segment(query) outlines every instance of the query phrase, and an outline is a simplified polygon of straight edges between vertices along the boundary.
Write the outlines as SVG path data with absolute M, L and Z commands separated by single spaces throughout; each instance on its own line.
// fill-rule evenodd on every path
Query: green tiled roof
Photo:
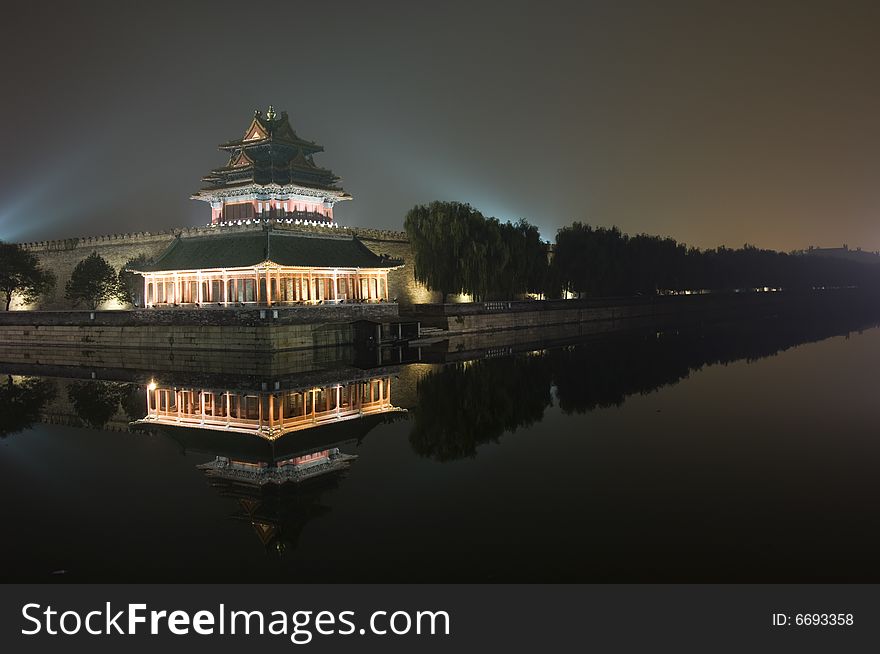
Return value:
M 142 266 L 144 272 L 246 267 L 258 265 L 266 261 L 286 266 L 329 267 L 342 268 L 388 268 L 401 265 L 402 261 L 377 256 L 355 237 L 345 235 L 335 236 L 300 234 L 274 230 L 257 230 L 249 232 L 222 232 L 212 235 L 176 239 L 171 246 L 150 265 Z

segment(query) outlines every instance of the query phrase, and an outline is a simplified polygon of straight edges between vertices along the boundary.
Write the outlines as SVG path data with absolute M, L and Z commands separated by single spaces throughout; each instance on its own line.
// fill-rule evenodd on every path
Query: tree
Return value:
M 414 276 L 430 289 L 442 292 L 444 303 L 449 293 L 469 293 L 478 301 L 489 299 L 511 299 L 528 291 L 543 292 L 547 279 L 547 245 L 541 241 L 538 229 L 522 219 L 517 224 L 502 223 L 495 218 L 488 218 L 469 205 L 457 202 L 434 202 L 428 205 L 419 205 L 410 210 L 405 218 L 405 226 L 414 255 Z
M 117 279 L 117 296 L 120 301 L 124 303 L 129 303 L 136 307 L 143 305 L 144 280 L 142 275 L 133 272 L 129 269 L 139 269 L 152 262 L 146 254 L 142 254 L 130 260 L 120 269 Z
M 538 228 L 523 219 L 513 224 L 507 223 L 501 226 L 502 235 L 507 246 L 508 266 L 504 273 L 502 284 L 504 298 L 509 298 L 526 293 L 546 294 L 548 282 L 548 244 L 541 240 Z
M 14 294 L 18 296 L 26 303 L 32 303 L 42 294 L 50 292 L 55 286 L 55 277 L 53 273 L 40 267 L 37 257 L 33 253 L 25 250 L 16 244 L 5 243 L 0 240 L 0 290 L 5 294 L 6 304 L 5 309 L 9 311 Z
M 641 234 L 630 236 L 615 228 L 594 227 L 576 222 L 557 233 L 551 278 L 563 289 L 590 296 L 637 295 L 686 291 L 738 291 L 769 287 L 790 290 L 808 290 L 818 287 L 841 287 L 852 286 L 877 289 L 880 285 L 880 264 L 819 257 L 796 253 L 790 254 L 758 248 L 747 244 L 737 250 L 723 246 L 709 250 L 702 250 L 684 245 L 671 238 Z
M 475 209 L 464 203 L 435 201 L 428 205 L 418 205 L 407 213 L 404 225 L 413 250 L 415 279 L 425 284 L 429 289 L 439 291 L 445 302 L 449 294 L 466 292 L 467 277 L 473 277 L 471 268 L 474 262 L 474 249 L 476 245 L 472 231 L 482 217 Z
M 115 270 L 108 262 L 95 252 L 78 263 L 74 269 L 69 280 L 66 285 L 65 296 L 76 305 L 84 303 L 93 311 L 103 302 L 118 295 L 118 278 Z
M 7 375 L 6 382 L 0 385 L 0 405 L 3 409 L 0 413 L 0 438 L 28 429 L 35 422 L 39 421 L 46 404 L 53 400 L 57 392 L 56 384 L 51 380 L 33 377 L 20 377 L 16 379 L 11 375 Z
M 91 381 L 71 383 L 67 391 L 68 397 L 78 417 L 85 423 L 96 428 L 101 428 L 116 414 L 120 407 L 120 403 L 129 395 L 131 385 L 123 382 Z

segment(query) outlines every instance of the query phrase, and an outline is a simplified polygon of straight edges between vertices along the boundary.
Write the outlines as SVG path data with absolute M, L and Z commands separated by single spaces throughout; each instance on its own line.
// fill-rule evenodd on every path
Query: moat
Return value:
M 100 366 L 0 364 L 0 485 L 7 500 L 0 511 L 4 581 L 609 581 L 861 581 L 880 581 L 875 553 L 880 541 L 877 423 L 880 380 L 880 311 L 852 315 L 792 316 L 595 336 L 545 332 L 540 340 L 457 349 L 334 350 L 308 356 L 294 354 L 222 369 L 193 355 L 157 365 L 99 357 Z

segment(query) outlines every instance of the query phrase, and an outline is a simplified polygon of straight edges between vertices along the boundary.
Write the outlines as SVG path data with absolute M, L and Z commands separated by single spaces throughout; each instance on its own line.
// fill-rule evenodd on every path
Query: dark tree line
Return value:
M 486 217 L 469 205 L 456 202 L 435 202 L 414 207 L 406 216 L 405 227 L 413 249 L 415 278 L 444 296 L 461 293 L 472 295 L 475 301 L 494 299 L 515 299 L 529 293 L 559 298 L 564 291 L 586 297 L 641 295 L 687 291 L 723 291 L 769 287 L 796 290 L 821 287 L 876 286 L 880 283 L 880 267 L 871 264 L 762 249 L 749 245 L 736 249 L 724 247 L 705 250 L 687 246 L 669 237 L 624 234 L 617 228 L 594 227 L 578 222 L 559 230 L 553 246 L 541 240 L 537 228 L 524 220 L 513 224 Z
M 558 288 L 584 296 L 641 295 L 690 290 L 728 291 L 769 287 L 790 290 L 803 290 L 821 287 L 877 286 L 880 281 L 880 266 L 841 259 L 815 257 L 800 253 L 789 254 L 748 245 L 735 249 L 725 247 L 703 250 L 686 246 L 673 239 L 642 234 L 630 236 L 615 228 L 596 228 L 577 222 L 558 231 L 552 266 L 552 276 Z

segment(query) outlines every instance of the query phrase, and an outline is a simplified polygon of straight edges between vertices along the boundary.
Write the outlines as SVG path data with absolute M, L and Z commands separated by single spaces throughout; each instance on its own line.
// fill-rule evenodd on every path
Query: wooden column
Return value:
M 267 306 L 272 306 L 272 283 L 270 271 L 268 269 L 265 271 L 266 287 L 266 300 Z
M 274 427 L 274 394 L 269 394 L 269 402 L 268 406 L 269 410 L 269 427 L 272 428 Z

